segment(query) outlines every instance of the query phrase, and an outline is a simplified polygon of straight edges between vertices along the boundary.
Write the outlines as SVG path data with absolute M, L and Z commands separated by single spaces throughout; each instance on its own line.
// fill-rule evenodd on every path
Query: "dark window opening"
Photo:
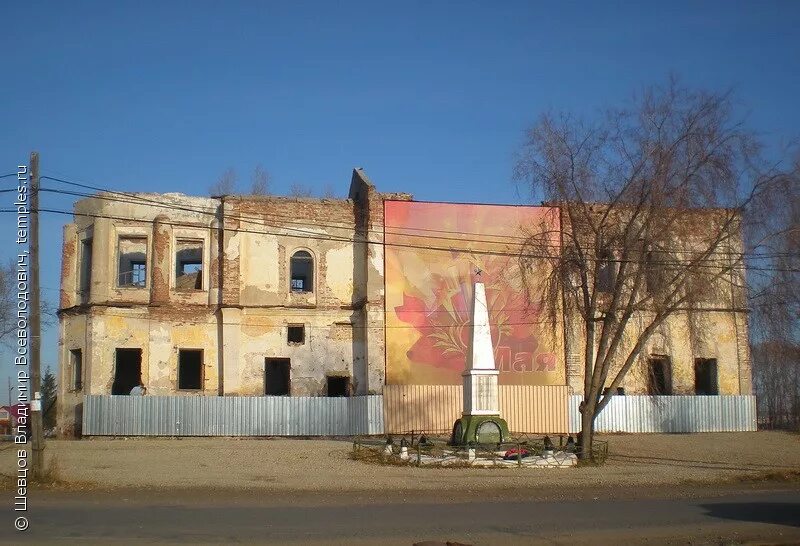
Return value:
M 345 397 L 350 396 L 350 378 L 345 376 L 327 376 L 327 396 L 332 397 Z
M 203 351 L 194 349 L 180 349 L 179 354 L 178 385 L 178 390 L 201 390 L 203 387 Z
M 176 290 L 201 290 L 203 287 L 202 280 L 203 258 L 203 245 L 202 241 L 178 240 L 176 244 Z
M 647 386 L 649 395 L 672 395 L 670 364 L 669 359 L 665 357 L 653 357 L 648 359 L 648 371 Z
M 265 361 L 265 395 L 272 396 L 288 396 L 290 393 L 290 360 L 281 358 L 267 358 Z
M 645 257 L 645 287 L 648 294 L 652 295 L 656 295 L 665 290 L 667 281 L 666 273 L 663 266 L 663 258 L 660 263 L 658 256 L 655 255 L 653 251 L 648 251 Z
M 597 290 L 600 292 L 609 293 L 613 292 L 616 279 L 616 269 L 612 254 L 607 251 L 603 251 L 599 257 L 600 263 L 598 267 L 597 286 Z
M 695 359 L 695 395 L 718 395 L 718 380 L 717 359 L 701 359 Z
M 82 240 L 81 245 L 79 283 L 79 291 L 85 295 L 90 291 L 91 281 L 92 259 L 92 239 L 90 238 Z
M 141 369 L 142 353 L 141 349 L 127 349 L 117 348 L 115 356 L 115 374 L 112 386 L 112 395 L 129 395 L 132 389 L 141 383 Z
M 82 389 L 82 353 L 81 349 L 70 350 L 70 361 L 72 373 L 72 388 L 77 391 Z
M 305 340 L 305 329 L 304 325 L 288 325 L 288 331 L 287 340 L 289 344 L 303 344 Z
M 291 290 L 294 292 L 313 292 L 313 258 L 309 252 L 300 250 L 294 253 L 290 261 Z
M 133 287 L 142 288 L 146 286 L 147 270 L 147 238 L 120 238 L 118 245 L 118 287 Z

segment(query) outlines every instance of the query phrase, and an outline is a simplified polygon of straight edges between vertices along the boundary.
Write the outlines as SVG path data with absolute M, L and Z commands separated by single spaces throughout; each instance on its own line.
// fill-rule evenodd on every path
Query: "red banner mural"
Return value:
M 563 384 L 565 380 L 561 343 L 562 326 L 548 322 L 540 309 L 530 303 L 522 283 L 518 263 L 522 240 L 531 230 L 559 220 L 552 208 L 386 201 L 385 218 L 387 384 L 460 384 L 465 364 L 470 328 L 470 307 L 474 280 L 485 282 L 495 354 L 501 384 Z

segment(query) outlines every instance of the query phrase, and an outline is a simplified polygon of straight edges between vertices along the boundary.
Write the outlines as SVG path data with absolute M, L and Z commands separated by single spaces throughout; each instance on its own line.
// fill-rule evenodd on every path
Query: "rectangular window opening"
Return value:
M 600 254 L 599 260 L 600 260 L 597 273 L 597 290 L 602 293 L 610 293 L 614 291 L 616 280 L 616 263 L 612 254 L 607 251 L 605 251 Z
M 287 340 L 288 344 L 293 345 L 297 345 L 304 344 L 305 340 L 305 329 L 304 325 L 289 325 L 288 328 Z
M 178 390 L 201 390 L 203 387 L 203 351 L 195 349 L 180 349 L 179 354 L 178 385 Z
M 72 389 L 77 391 L 82 390 L 82 349 L 72 349 L 70 352 L 70 368 L 72 371 Z
M 648 359 L 648 395 L 672 395 L 670 360 L 666 357 L 652 357 Z
M 81 240 L 80 261 L 79 284 L 79 290 L 81 294 L 86 295 L 89 293 L 91 284 L 92 260 L 92 244 L 93 240 L 90 238 Z
M 327 397 L 346 397 L 350 396 L 350 377 L 342 376 L 327 376 Z
M 265 358 L 265 395 L 272 396 L 286 396 L 290 395 L 290 359 L 280 358 Z
M 695 361 L 695 395 L 718 395 L 718 372 L 716 359 L 707 359 L 697 358 Z
M 147 239 L 144 237 L 120 237 L 118 244 L 118 287 L 127 287 L 144 288 L 146 285 L 147 273 Z
M 656 295 L 663 289 L 664 279 L 663 270 L 652 250 L 645 255 L 645 287 L 648 294 L 652 295 Z
M 176 245 L 175 262 L 176 290 L 203 290 L 203 242 L 195 240 L 177 240 Z

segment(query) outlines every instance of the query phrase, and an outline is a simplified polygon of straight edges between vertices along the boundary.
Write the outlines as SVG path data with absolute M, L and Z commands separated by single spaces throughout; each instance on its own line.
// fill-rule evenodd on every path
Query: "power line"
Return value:
M 543 259 L 553 259 L 552 255 L 514 253 L 450 247 L 446 248 L 387 242 L 358 241 L 354 238 L 330 235 L 322 236 L 315 232 L 253 221 L 261 218 L 241 215 L 230 215 L 226 218 L 243 220 L 263 226 L 302 233 L 302 238 L 358 243 L 379 244 L 385 246 L 454 252 L 463 252 L 478 254 L 523 257 Z M 50 180 L 95 190 L 124 196 L 127 199 L 116 199 L 103 196 L 49 189 L 45 191 L 134 204 L 150 203 L 161 208 L 186 211 L 210 215 L 216 218 L 217 214 L 208 210 L 175 205 L 167 205 L 162 202 L 147 199 L 139 195 L 125 193 L 53 177 L 42 177 Z M 687 261 L 673 260 L 633 260 L 611 259 L 612 262 L 647 263 L 651 265 L 686 265 Z M 129 218 L 107 215 L 94 215 L 86 213 L 74 213 L 52 209 L 41 209 L 45 212 L 82 216 L 101 217 L 128 221 L 149 222 L 136 218 Z M 730 265 L 729 261 L 733 255 L 744 257 L 747 253 L 732 253 L 728 251 L 719 251 L 715 253 L 727 255 L 727 259 L 720 257 L 706 258 L 705 262 L 722 262 L 726 265 Z M 774 271 L 795 272 L 796 270 L 788 268 L 766 267 L 751 266 L 747 270 L 762 271 Z M 233 228 L 228 231 L 301 237 L 284 233 L 254 231 L 240 228 Z M 462 242 L 463 238 L 458 239 L 447 237 L 423 236 L 427 239 L 453 240 Z M 358 231 L 363 231 L 355 227 L 351 228 L 343 226 L 328 225 L 328 227 Z M 491 244 L 504 244 L 498 241 L 480 240 L 470 240 L 470 242 L 483 242 Z M 720 268 L 709 263 L 695 264 L 695 267 Z M 701 251 L 675 250 L 682 253 L 704 253 Z M 399 236 L 424 237 L 411 234 L 394 234 Z M 587 261 L 601 261 L 601 259 L 589 257 Z M 771 257 L 794 257 L 775 254 Z M 382 235 L 391 235 L 394 233 L 378 232 Z M 164 222 L 170 225 L 184 225 L 170 222 Z M 671 252 L 668 250 L 653 249 L 660 252 Z M 760 258 L 766 258 L 770 256 L 761 253 Z M 443 230 L 434 230 L 446 233 L 456 233 Z M 526 246 L 521 243 L 512 243 L 518 246 Z M 310 222 L 302 222 L 304 226 Z M 6 209 L 0 212 L 10 212 Z
M 363 241 L 344 237 L 315 235 L 297 235 L 282 233 L 235 228 L 225 228 L 225 231 L 266 235 L 271 235 L 295 238 L 352 243 L 371 244 L 387 247 L 407 248 L 411 249 L 452 253 L 455 252 L 476 255 L 481 255 L 543 259 L 554 259 L 553 255 L 526 254 L 474 249 L 465 247 L 446 247 L 424 246 L 400 243 Z M 65 211 L 56 209 L 40 208 L 41 212 L 51 213 L 70 216 L 79 216 L 152 224 L 152 220 L 103 214 L 84 213 Z M 676 261 L 654 261 L 613 259 L 611 263 L 636 263 L 654 265 L 686 265 L 686 262 Z M 698 263 L 694 267 L 718 269 L 723 265 L 715 265 L 708 263 Z M 166 221 L 162 224 L 180 227 L 186 227 L 187 223 L 179 223 Z M 727 260 L 720 258 L 707 260 L 728 264 Z M 587 258 L 587 261 L 609 261 L 601 258 Z M 200 225 L 198 229 L 213 229 L 208 226 Z M 755 270 L 776 270 L 773 268 L 755 268 Z M 12 210 L 0 210 L 0 212 L 17 212 Z M 744 270 L 744 265 L 740 268 Z
M 317 227 L 327 227 L 335 229 L 352 230 L 377 234 L 384 237 L 390 235 L 401 237 L 416 237 L 460 242 L 464 240 L 464 235 L 477 235 L 499 239 L 511 239 L 523 242 L 508 242 L 485 239 L 470 239 L 471 242 L 479 242 L 498 245 L 505 244 L 526 247 L 529 238 L 509 235 L 480 233 L 393 226 L 384 226 L 384 231 L 363 229 L 319 222 L 297 221 L 292 218 L 270 212 L 266 212 L 263 216 L 280 218 L 281 223 L 286 223 L 307 226 L 311 224 Z M 134 204 L 141 204 L 145 203 L 170 210 L 179 210 L 208 215 L 218 219 L 217 213 L 201 208 L 172 204 L 168 205 L 160 201 L 153 200 L 134 193 L 117 191 L 55 177 L 45 176 L 41 178 L 79 187 L 122 196 L 126 199 L 116 199 L 111 197 L 64 190 L 47 189 L 42 191 Z M 245 214 L 225 215 L 226 218 L 273 227 L 295 231 L 313 236 L 315 232 L 274 225 L 266 222 L 262 216 L 249 216 Z M 735 252 L 720 249 L 714 253 L 729 256 L 760 258 L 784 257 L 783 256 L 754 253 Z M 391 232 L 386 228 L 393 228 L 458 235 L 460 237 L 447 237 Z M 703 254 L 706 252 L 682 249 L 663 249 L 655 248 L 648 251 L 652 253 L 681 254 Z M 549 245 L 553 248 L 559 248 L 559 245 Z
M 402 237 L 413 237 L 451 241 L 464 242 L 464 237 L 450 237 L 419 235 L 375 230 L 363 230 L 355 226 L 350 226 L 321 223 L 317 221 L 313 222 L 298 222 L 276 214 L 267 214 L 264 216 L 274 216 L 281 219 L 280 222 L 299 225 L 321 227 L 351 231 L 355 231 L 380 234 L 384 236 L 391 235 Z M 209 215 L 218 218 L 216 213 L 200 209 L 175 205 L 167 205 L 149 200 L 143 201 L 134 201 L 127 199 L 122 199 L 100 195 L 94 195 L 78 192 L 73 192 L 48 188 L 41 191 L 124 203 L 129 204 L 136 204 L 157 207 L 172 210 L 178 210 Z M 264 226 L 286 229 L 305 234 L 316 235 L 316 232 L 283 226 L 275 225 L 258 216 L 249 216 L 241 214 L 225 215 L 225 219 L 231 219 Z M 509 242 L 485 239 L 470 239 L 470 241 L 498 245 L 511 245 L 521 247 L 526 245 L 523 243 Z M 486 237 L 512 237 L 510 236 L 482 234 Z M 142 200 L 139 196 L 131 198 Z M 455 234 L 457 232 L 446 232 Z
M 517 253 L 475 249 L 466 247 L 437 247 L 428 245 L 424 246 L 400 243 L 370 241 L 338 236 L 322 236 L 317 233 L 296 235 L 271 231 L 262 231 L 237 228 L 226 228 L 223 230 L 238 233 L 249 233 L 263 235 L 271 235 L 295 238 L 366 244 L 372 244 L 387 247 L 407 248 L 419 250 L 494 256 L 541 259 L 549 260 L 557 257 L 553 255 L 547 255 L 527 253 Z M 80 216 L 152 224 L 152 220 L 104 214 L 83 213 L 67 211 L 57 209 L 39 208 L 41 212 L 72 216 Z M 610 259 L 587 257 L 586 261 L 592 262 L 627 263 L 635 263 L 653 266 L 680 266 L 687 265 L 686 261 L 673 260 L 669 261 L 661 260 Z M 704 261 L 713 263 L 698 263 L 691 266 L 695 268 L 717 269 L 730 264 L 728 259 L 721 258 L 708 258 Z M 746 270 L 761 271 L 798 272 L 800 269 L 750 266 Z M 186 223 L 167 222 L 162 224 L 180 227 L 186 227 Z M 16 209 L 0 209 L 0 213 L 16 213 Z M 198 225 L 199 229 L 213 229 L 205 225 Z M 265 226 L 280 229 L 293 229 L 277 226 Z M 733 269 L 746 269 L 744 265 Z M 713 265 L 718 262 L 722 265 Z
M 145 203 L 150 203 L 156 206 L 166 207 L 162 202 L 146 198 L 139 194 L 128 192 L 123 192 L 75 182 L 53 177 L 41 177 L 50 180 L 107 193 L 121 195 Z M 525 237 L 501 234 L 492 234 L 469 232 L 455 232 L 447 230 L 441 230 L 395 226 L 384 226 L 400 229 L 463 235 L 470 235 L 489 236 L 499 238 L 526 241 Z M 264 215 L 279 218 L 284 222 L 308 226 L 308 222 L 295 221 L 293 218 L 271 212 Z M 216 215 L 206 210 L 190 207 L 168 206 L 171 208 L 193 212 Z M 240 213 L 239 215 L 228 216 L 229 218 L 249 220 L 260 220 L 261 216 L 248 216 Z M 326 224 L 318 222 L 314 225 L 342 229 L 351 229 L 333 224 Z M 105 199 L 103 196 L 81 193 L 73 194 L 85 197 Z M 388 232 L 400 236 L 418 236 L 420 235 Z M 365 230 L 372 233 L 385 234 L 385 231 Z M 501 243 L 501 241 L 486 241 L 493 243 Z M 135 203 L 132 201 L 124 201 L 122 202 Z
M 297 232 L 302 235 L 279 234 L 274 232 L 259 232 L 238 228 L 230 228 L 229 231 L 277 235 L 356 243 L 361 242 L 353 238 L 333 235 L 321 236 L 315 232 L 288 227 L 246 220 L 246 222 L 273 228 Z M 528 254 L 458 248 L 444 248 L 388 242 L 369 242 L 373 244 L 421 249 L 455 251 L 462 250 L 477 254 L 500 255 L 551 259 L 555 256 L 528 253 Z M 674 260 L 654 260 L 612 259 L 611 262 L 646 263 L 653 265 L 685 265 L 688 261 Z M 43 189 L 49 192 L 72 195 L 78 195 L 95 199 L 101 199 L 132 204 L 143 204 L 135 201 L 104 196 L 96 196 L 63 190 Z M 706 258 L 704 262 L 720 262 L 727 266 L 732 256 L 737 255 L 744 258 L 745 253 L 732 253 L 728 251 L 715 251 L 723 256 Z M 217 218 L 216 214 L 205 210 L 153 202 L 155 206 L 167 209 L 182 210 L 187 210 L 191 212 L 209 214 Z M 769 255 L 762 254 L 758 257 L 765 258 L 792 257 L 792 255 L 775 254 Z M 444 237 L 416 236 L 429 238 L 463 242 L 463 238 L 459 239 Z M 503 244 L 497 241 L 479 240 L 470 239 L 469 242 L 483 242 L 491 244 Z M 121 219 L 145 222 L 150 222 L 146 220 L 107 216 L 112 219 Z M 719 267 L 708 263 L 696 264 L 696 267 Z M 103 217 L 103 215 L 91 215 L 87 213 L 71 213 L 77 215 Z M 340 226 L 329 226 L 344 229 L 356 231 L 359 229 Z M 242 220 L 243 216 L 230 215 L 225 218 L 237 219 Z M 587 261 L 605 261 L 605 258 L 591 258 Z M 758 270 L 757 266 L 749 266 L 749 270 Z M 773 267 L 768 269 L 762 267 L 761 270 L 780 270 Z M 184 225 L 178 223 L 164 222 L 169 225 Z M 701 251 L 681 251 L 686 252 L 701 253 Z M 326 225 L 314 223 L 315 227 Z M 516 246 L 526 246 L 521 243 Z M 51 212 L 65 212 L 49 210 Z M 302 225 L 309 225 L 308 221 Z M 559 249 L 554 246 L 550 248 Z

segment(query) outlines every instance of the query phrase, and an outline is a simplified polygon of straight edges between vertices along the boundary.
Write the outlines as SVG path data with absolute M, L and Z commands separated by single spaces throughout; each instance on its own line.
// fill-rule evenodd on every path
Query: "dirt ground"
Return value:
M 472 492 L 503 489 L 526 490 L 561 488 L 649 487 L 695 483 L 720 483 L 744 480 L 797 479 L 800 474 L 800 435 L 780 432 L 740 433 L 603 435 L 597 438 L 609 441 L 609 460 L 600 467 L 520 469 L 453 469 L 382 466 L 349 459 L 352 443 L 338 440 L 196 438 L 172 439 L 130 438 L 71 441 L 48 440 L 46 458 L 55 463 L 59 477 L 70 487 L 169 489 L 173 488 L 254 489 L 269 491 L 394 491 L 451 491 Z M 4 443 L 0 448 L 0 472 L 11 476 L 15 471 L 16 446 Z

